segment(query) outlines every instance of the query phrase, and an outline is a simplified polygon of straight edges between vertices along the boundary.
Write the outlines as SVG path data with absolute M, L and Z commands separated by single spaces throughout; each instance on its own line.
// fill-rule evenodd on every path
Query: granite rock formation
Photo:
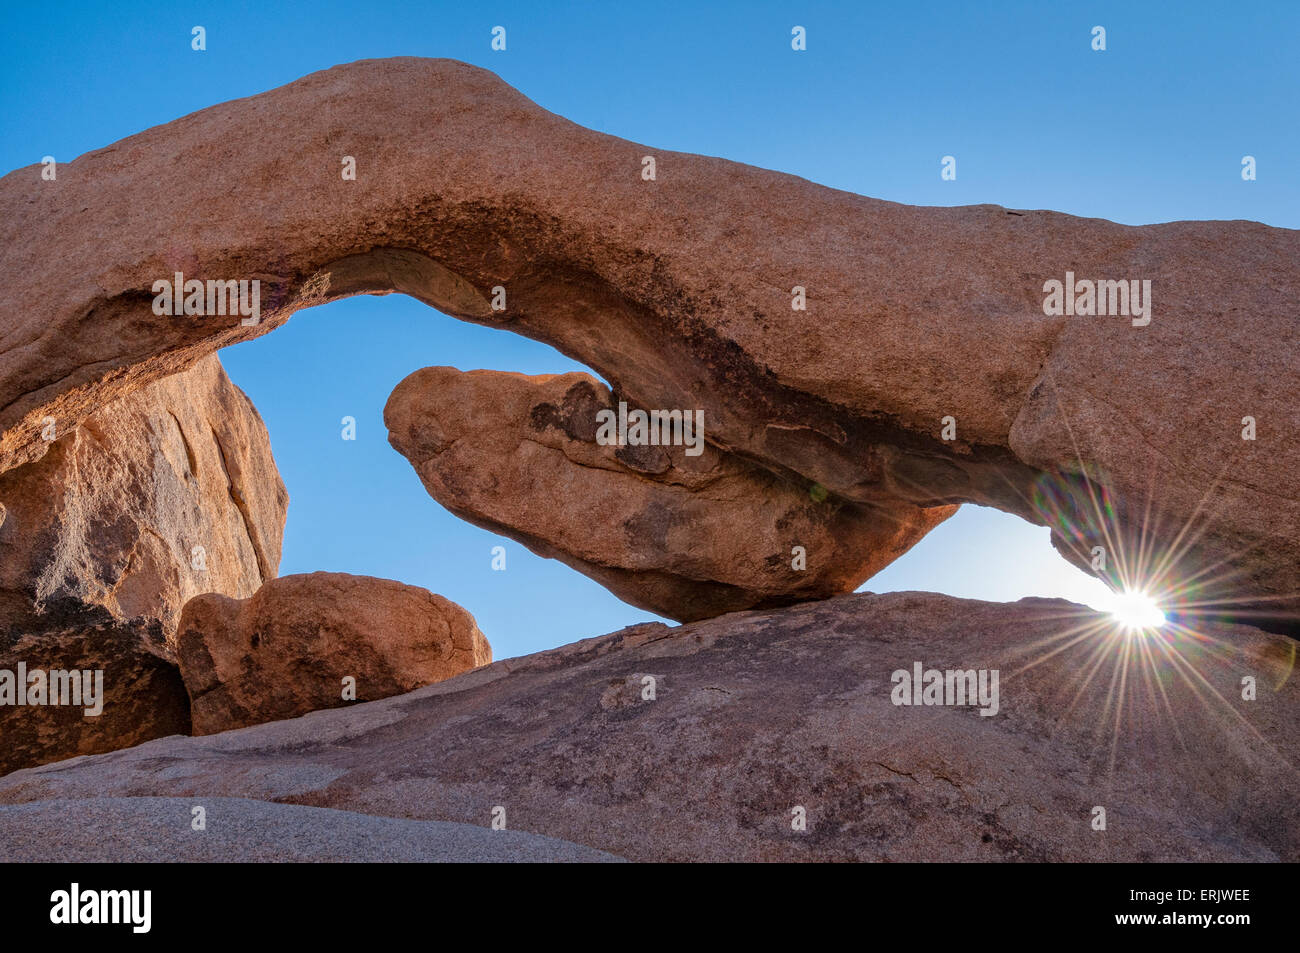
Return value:
M 193 800 L 131 797 L 51 801 L 0 807 L 0 863 L 302 863 L 306 862 L 417 863 L 618 863 L 621 858 L 566 842 L 510 830 L 494 830 L 478 825 L 388 818 L 327 809 L 232 798 L 204 799 L 206 828 L 199 838 L 191 830 Z M 98 838 L 88 844 L 85 831 L 95 829 Z
M 204 359 L 187 372 L 150 384 L 71 428 L 51 420 L 48 452 L 38 460 L 0 475 L 0 497 L 5 513 L 0 529 L 0 625 L 7 629 L 39 629 L 94 607 L 104 607 L 113 618 L 159 620 L 167 634 L 173 633 L 183 604 L 198 593 L 219 592 L 236 597 L 250 596 L 277 572 L 288 497 L 273 460 L 265 425 L 247 397 L 229 379 L 215 356 Z
M 300 308 L 359 293 L 407 293 L 456 317 L 533 336 L 584 362 L 637 407 L 703 407 L 712 444 L 852 502 L 930 507 L 966 501 L 990 504 L 1052 527 L 1061 550 L 1084 566 L 1106 548 L 1111 569 L 1180 596 L 1190 580 L 1200 601 L 1231 600 L 1238 611 L 1295 612 L 1300 547 L 1300 445 L 1292 434 L 1300 279 L 1300 232 L 1245 222 L 1180 222 L 1134 227 L 1046 211 L 911 207 L 854 195 L 734 162 L 656 149 L 585 129 L 542 109 L 489 72 L 454 61 L 399 58 L 341 65 L 251 98 L 217 105 L 61 164 L 56 181 L 43 181 L 35 165 L 0 178 L 0 468 L 41 456 L 40 421 L 51 415 L 66 429 L 110 402 L 225 345 L 271 331 Z M 1151 281 L 1151 321 L 1139 327 L 1126 315 L 1045 314 L 1047 284 L 1070 274 L 1091 281 Z M 181 274 L 186 281 L 260 281 L 258 317 L 154 314 L 155 284 Z M 356 159 L 355 181 L 339 175 L 343 155 Z M 644 156 L 656 158 L 655 178 L 642 177 Z
M 676 620 L 691 621 L 741 609 L 776 606 L 848 593 L 909 548 L 956 507 L 921 508 L 903 501 L 871 507 L 828 498 L 806 481 L 784 477 L 707 444 L 696 428 L 656 428 L 656 445 L 600 443 L 601 426 L 613 431 L 618 406 L 605 386 L 584 373 L 538 376 L 437 367 L 414 372 L 397 387 L 384 410 L 391 444 L 411 461 L 431 495 L 459 517 L 522 542 L 539 555 L 557 558 L 593 578 L 627 602 Z
M 167 648 L 160 622 L 139 619 L 126 622 L 115 620 L 102 610 L 86 610 L 67 625 L 24 635 L 9 634 L 0 643 L 0 775 L 26 767 L 133 746 L 147 740 L 190 732 L 189 701 L 176 664 Z M 32 704 L 32 691 L 42 685 L 41 704 Z M 51 704 L 50 692 L 58 691 L 62 704 Z M 49 673 L 74 673 L 76 687 L 67 675 Z M 25 704 L 18 705 L 18 691 L 22 691 Z
M 204 591 L 248 597 L 277 572 L 288 497 L 276 469 L 264 424 L 246 396 L 232 384 L 213 355 L 183 373 L 151 383 L 70 427 L 50 419 L 42 429 L 49 445 L 45 455 L 0 476 L 0 671 L 103 671 L 103 713 L 84 717 L 82 706 L 0 705 L 0 771 L 135 744 L 143 740 L 189 730 L 188 701 L 170 643 L 184 602 Z
M 298 716 L 311 711 L 391 696 L 458 675 L 491 662 L 491 648 L 469 612 L 437 594 L 390 580 L 338 573 L 318 572 L 277 578 L 243 601 L 212 593 L 190 600 L 182 614 L 178 636 L 179 666 L 190 697 L 194 733 L 200 735 Z
M 926 593 L 849 595 L 782 609 L 737 613 L 675 628 L 650 623 L 523 658 L 508 659 L 406 695 L 213 736 L 156 740 L 126 751 L 16 772 L 0 780 L 0 804 L 119 796 L 235 797 L 336 808 L 367 814 L 488 825 L 495 806 L 505 807 L 508 828 L 567 840 L 636 860 L 891 860 L 1204 861 L 1300 859 L 1300 805 L 1296 798 L 1300 738 L 1293 729 L 1300 696 L 1292 641 L 1242 625 L 1170 626 L 1144 636 L 1125 635 L 1105 617 L 1058 599 L 991 604 Z M 918 662 L 926 670 L 999 674 L 996 704 L 900 705 L 898 672 L 911 673 Z M 1242 678 L 1256 679 L 1257 698 L 1242 700 Z M 1106 810 L 1106 830 L 1093 829 L 1097 806 Z

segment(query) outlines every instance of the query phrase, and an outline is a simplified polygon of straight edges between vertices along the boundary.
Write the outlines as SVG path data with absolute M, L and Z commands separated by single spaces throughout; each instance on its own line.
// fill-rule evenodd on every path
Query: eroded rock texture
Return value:
M 274 579 L 248 599 L 238 600 L 215 593 L 190 600 L 182 614 L 178 637 L 180 668 L 190 697 L 194 734 L 207 734 L 301 715 L 311 711 L 395 695 L 460 674 L 491 662 L 491 648 L 468 611 L 437 594 L 390 580 L 336 573 L 318 572 Z M 344 678 L 353 678 L 351 698 L 344 698 Z
M 519 540 L 540 555 L 556 558 L 594 578 L 624 600 L 673 619 L 688 621 L 753 607 L 769 607 L 849 592 L 909 548 L 956 507 L 922 508 L 900 502 L 873 507 L 828 498 L 809 482 L 782 476 L 695 439 L 697 432 L 659 433 L 664 445 L 604 445 L 597 440 L 601 412 L 616 416 L 618 403 L 604 386 L 585 373 L 539 376 L 438 367 L 422 369 L 407 377 L 392 394 L 384 411 L 391 444 L 411 461 L 431 495 L 459 517 Z
M 0 673 L 12 673 L 15 693 L 23 672 L 26 704 L 18 707 L 16 694 L 0 707 L 0 774 L 39 764 L 128 747 L 155 738 L 190 732 L 189 702 L 176 663 L 166 647 L 160 623 L 138 619 L 127 622 L 111 619 L 105 611 L 88 610 L 68 619 L 70 624 L 30 634 L 11 633 L 0 638 Z M 50 705 L 49 672 L 77 673 L 78 690 L 91 689 L 74 704 Z M 45 694 L 43 704 L 32 704 L 29 698 L 33 671 L 41 671 Z M 72 686 L 59 676 L 60 698 L 67 683 L 67 701 L 73 701 Z M 97 671 L 102 673 L 102 684 L 95 681 Z
M 1294 610 L 1300 534 L 1300 443 L 1295 440 L 1296 301 L 1300 299 L 1300 232 L 1245 222 L 1181 222 L 1135 227 L 1044 211 L 1013 212 L 999 207 L 915 208 L 866 198 L 734 162 L 655 149 L 582 128 L 542 109 L 486 71 L 451 61 L 402 58 L 342 65 L 261 95 L 212 107 L 60 165 L 57 182 L 43 182 L 35 164 L 0 179 L 0 467 L 38 457 L 40 419 L 51 414 L 66 427 L 110 401 L 223 345 L 272 330 L 298 308 L 357 293 L 406 292 L 454 316 L 535 336 L 584 362 L 638 407 L 704 407 L 714 445 L 862 504 L 985 502 L 1053 526 L 1066 554 L 1089 566 L 1095 546 L 1108 550 L 1108 571 L 1200 601 L 1235 600 L 1235 609 Z M 152 284 L 177 272 L 197 280 L 261 279 L 262 323 L 245 328 L 236 317 L 155 317 Z M 1127 317 L 1044 316 L 1044 284 L 1070 273 L 1091 279 L 1152 281 L 1152 321 L 1136 328 Z M 340 177 L 342 155 L 357 159 L 357 181 Z M 656 180 L 641 178 L 643 156 L 656 156 Z M 794 288 L 806 289 L 807 310 L 792 310 Z M 1256 439 L 1242 440 L 1243 418 L 1256 419 Z M 493 312 L 494 288 L 506 290 L 506 311 Z M 945 417 L 955 423 L 955 440 L 942 439 Z
M 214 355 L 187 371 L 145 386 L 73 426 L 47 421 L 48 452 L 38 460 L 0 474 L 0 670 L 103 670 L 105 691 L 102 714 L 84 718 L 82 706 L 0 705 L 0 771 L 134 744 L 146 739 L 189 730 L 188 700 L 169 644 L 184 601 L 204 591 L 250 596 L 277 571 L 288 496 L 276 470 L 264 424 L 246 396 L 230 382 Z
M 115 619 L 156 619 L 170 635 L 185 602 L 204 591 L 247 597 L 277 573 L 288 497 L 273 460 L 265 425 L 247 397 L 229 380 L 215 355 L 196 364 L 189 372 L 153 383 L 67 430 L 51 421 L 49 450 L 40 460 L 0 475 L 0 499 L 6 511 L 0 529 L 0 623 L 5 629 L 39 629 L 100 605 Z
M 676 628 L 651 623 L 524 658 L 509 659 L 407 695 L 216 736 L 166 739 L 80 762 L 21 771 L 0 781 L 0 804 L 103 796 L 246 797 L 391 816 L 488 825 L 494 806 L 505 806 L 508 828 L 566 839 L 636 860 L 894 860 L 1207 861 L 1300 859 L 1300 808 L 1295 797 L 1300 741 L 1293 726 L 1300 693 L 1290 641 L 1243 625 L 1173 628 L 1139 639 L 1120 634 L 1105 618 L 1061 600 L 984 603 L 925 593 L 845 596 L 784 609 L 739 613 Z M 982 716 L 980 705 L 894 705 L 894 671 L 922 669 L 999 671 L 997 714 Z M 1241 679 L 1255 677 L 1259 696 L 1242 700 Z M 1093 829 L 1094 807 L 1106 810 L 1106 830 Z M 793 811 L 804 808 L 808 829 L 795 830 Z

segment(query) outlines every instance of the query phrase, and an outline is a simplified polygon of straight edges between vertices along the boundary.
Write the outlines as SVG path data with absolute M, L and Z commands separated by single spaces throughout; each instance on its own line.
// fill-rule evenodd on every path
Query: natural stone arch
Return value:
M 1300 297 L 1300 233 L 1243 222 L 1176 223 L 1135 228 L 1048 212 L 1012 212 L 996 207 L 912 208 L 827 189 L 794 177 L 711 158 L 655 150 L 578 127 L 534 104 L 485 71 L 448 61 L 403 58 L 338 66 L 268 93 L 204 110 L 61 165 L 56 183 L 29 166 L 0 179 L 0 316 L 0 467 L 40 456 L 39 421 L 48 415 L 70 424 L 150 380 L 182 370 L 208 352 L 274 329 L 296 310 L 354 293 L 404 290 L 465 321 L 496 322 L 484 305 L 493 286 L 506 286 L 510 304 L 500 321 L 583 362 L 640 405 L 706 407 L 712 444 L 855 501 L 982 502 L 1043 522 L 1036 486 L 1064 474 L 1063 523 L 1077 522 L 1081 538 L 1053 537 L 1073 557 L 1107 526 L 1089 526 L 1091 494 L 1103 485 L 1115 509 L 1113 534 L 1135 540 L 1147 531 L 1191 569 L 1230 563 L 1240 571 L 1231 592 L 1286 608 L 1300 539 L 1299 449 L 1287 422 L 1295 394 L 1294 302 Z M 1139 330 L 1123 319 L 1044 317 L 1042 283 L 1068 270 L 1101 278 L 1150 278 L 1156 291 L 1155 320 Z M 152 282 L 178 271 L 199 278 L 261 280 L 263 324 L 155 317 L 150 310 Z M 1249 413 L 1267 421 L 1251 445 L 1238 439 L 1236 421 Z M 638 175 L 644 154 L 658 156 L 655 182 Z M 358 158 L 355 182 L 338 174 L 342 155 Z M 807 311 L 789 307 L 794 285 L 807 289 Z M 957 419 L 957 440 L 939 439 L 940 420 Z

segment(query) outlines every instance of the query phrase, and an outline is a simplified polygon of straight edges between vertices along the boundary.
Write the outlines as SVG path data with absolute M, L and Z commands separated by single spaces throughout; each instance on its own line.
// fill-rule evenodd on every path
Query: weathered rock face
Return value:
M 404 58 L 343 65 L 249 99 L 216 106 L 60 165 L 56 182 L 43 182 L 35 165 L 0 179 L 0 467 L 39 456 L 42 417 L 73 423 L 143 381 L 182 369 L 203 353 L 275 328 L 298 308 L 352 294 L 402 291 L 462 319 L 511 327 L 583 361 L 638 407 L 704 407 L 713 443 L 778 472 L 793 472 L 848 501 L 929 506 L 965 501 L 987 503 L 1054 526 L 1062 549 L 1083 563 L 1096 545 L 1110 550 L 1108 565 L 1171 564 L 1159 586 L 1176 589 L 1198 570 L 1198 600 L 1229 597 L 1281 612 L 1294 608 L 1300 540 L 1300 446 L 1290 428 L 1300 341 L 1293 328 L 1300 291 L 1300 233 L 1247 222 L 1183 222 L 1134 227 L 1042 211 L 1013 212 L 999 207 L 915 208 L 865 198 L 724 160 L 658 150 L 584 129 L 538 107 L 488 72 L 454 62 Z M 153 284 L 178 272 L 192 280 L 260 279 L 261 324 L 245 327 L 238 317 L 155 317 Z M 1124 316 L 1044 316 L 1045 283 L 1070 273 L 1087 280 L 1150 280 L 1152 319 L 1143 327 Z M 341 151 L 357 158 L 356 181 L 339 176 Z M 642 156 L 657 158 L 655 180 L 642 179 Z M 1255 440 L 1242 440 L 1243 418 L 1256 419 Z M 807 310 L 792 310 L 794 288 L 805 289 Z M 507 291 L 505 312 L 492 311 L 497 286 Z M 237 159 L 219 145 L 240 141 Z M 1109 507 L 1092 506 L 1104 487 Z
M 0 705 L 0 771 L 136 744 L 144 740 L 189 730 L 189 704 L 169 643 L 184 601 L 203 591 L 249 596 L 277 571 L 287 500 L 260 416 L 211 355 L 184 373 L 152 383 L 65 431 L 53 420 L 47 426 L 51 448 L 38 460 L 0 475 L 0 670 L 17 673 L 20 663 L 29 671 L 101 671 L 104 687 L 102 714 L 84 716 L 84 706 Z
M 849 592 L 909 548 L 956 507 L 921 508 L 901 502 L 876 508 L 829 499 L 805 481 L 787 479 L 704 443 L 698 430 L 678 430 L 675 445 L 611 445 L 597 441 L 602 412 L 617 419 L 618 403 L 604 386 L 585 373 L 539 376 L 437 367 L 414 372 L 397 387 L 384 410 L 391 444 L 411 461 L 431 495 L 455 514 L 478 525 L 514 537 L 540 555 L 557 558 L 593 578 L 630 603 L 674 619 L 690 621 L 744 608 L 777 606 Z
M 37 634 L 0 636 L 0 766 L 0 774 L 35 765 L 132 746 L 151 739 L 190 732 L 189 704 L 179 672 L 166 648 L 160 622 L 140 620 L 124 622 L 111 619 L 105 610 L 85 611 L 73 626 L 43 630 Z M 61 675 L 50 679 L 49 672 L 75 673 L 78 684 L 74 695 L 72 682 Z M 57 682 L 60 704 L 52 704 L 51 685 Z M 43 700 L 34 704 L 32 692 L 41 684 Z M 25 704 L 16 704 L 20 684 Z M 40 671 L 39 682 L 32 682 L 32 673 Z
M 508 828 L 561 838 L 637 860 L 1300 860 L 1300 805 L 1296 797 L 1300 741 L 1293 727 L 1300 696 L 1290 641 L 1243 626 L 1211 626 L 1124 637 L 1105 618 L 1060 600 L 983 603 L 932 594 L 849 595 L 779 610 L 740 613 L 676 628 L 647 624 L 525 658 L 507 660 L 411 694 L 215 737 L 166 739 L 79 763 L 25 770 L 0 781 L 0 803 L 106 796 L 248 797 L 401 817 L 488 824 L 495 806 L 505 806 Z M 917 662 L 928 669 L 979 672 L 998 673 L 996 704 L 896 706 L 899 670 L 910 674 Z M 1255 677 L 1259 696 L 1242 701 L 1242 677 Z M 1093 830 L 1095 807 L 1106 810 L 1106 830 Z M 804 808 L 807 830 L 795 830 L 796 808 Z
M 78 618 L 89 607 L 103 606 L 116 619 L 158 620 L 170 635 L 186 601 L 204 591 L 249 596 L 277 572 L 288 501 L 261 417 L 212 355 L 189 371 L 151 384 L 66 431 L 52 421 L 50 450 L 40 460 L 0 475 L 0 499 L 6 511 L 0 530 L 0 631 L 30 632 Z
M 391 696 L 455 676 L 491 662 L 491 648 L 467 610 L 425 589 L 383 579 L 337 573 L 317 572 L 274 579 L 248 599 L 238 600 L 217 594 L 200 595 L 185 606 L 179 629 L 178 648 L 181 672 L 191 699 L 194 734 L 206 734 L 297 716 L 312 711 Z M 354 678 L 352 698 L 344 698 L 344 678 Z

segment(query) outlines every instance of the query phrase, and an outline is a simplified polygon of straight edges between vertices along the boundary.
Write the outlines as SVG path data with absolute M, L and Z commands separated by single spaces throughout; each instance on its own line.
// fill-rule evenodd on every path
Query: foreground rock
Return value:
M 83 716 L 83 705 L 0 705 L 0 771 L 113 749 L 189 729 L 188 700 L 169 645 L 184 601 L 204 591 L 249 596 L 277 572 L 287 501 L 262 420 L 245 395 L 227 377 L 215 355 L 186 372 L 145 386 L 69 429 L 59 421 L 47 421 L 48 452 L 38 460 L 0 475 L 0 672 L 101 671 L 105 691 L 100 715 Z
M 827 497 L 802 480 L 785 478 L 706 444 L 697 430 L 677 433 L 678 445 L 617 446 L 598 443 L 598 414 L 619 408 L 607 389 L 587 374 L 538 376 L 436 367 L 413 372 L 395 390 L 384 409 L 390 443 L 411 461 L 431 495 L 459 517 L 522 542 L 538 554 L 559 559 L 595 579 L 629 603 L 677 620 L 692 621 L 739 609 L 777 606 L 849 592 L 904 552 L 956 507 L 920 508 L 904 502 L 870 508 Z
M 318 572 L 277 578 L 244 601 L 213 593 L 195 598 L 183 610 L 178 639 L 179 666 L 190 696 L 194 733 L 202 735 L 301 715 L 307 712 L 391 696 L 455 676 L 491 662 L 491 648 L 468 611 L 430 591 L 389 580 L 337 573 Z
M 106 796 L 249 797 L 394 816 L 484 824 L 495 806 L 505 807 L 507 827 L 569 840 L 636 860 L 1300 860 L 1298 785 L 1300 682 L 1290 670 L 1292 642 L 1242 626 L 1217 627 L 1136 642 L 1116 635 L 1105 620 L 1059 600 L 983 603 L 930 594 L 850 595 L 780 610 L 740 613 L 675 629 L 652 623 L 526 658 L 510 659 L 405 696 L 210 737 L 165 739 L 109 755 L 18 772 L 0 781 L 0 803 Z M 976 707 L 895 706 L 893 671 L 923 668 L 1000 670 L 997 714 L 984 717 Z M 1257 700 L 1240 699 L 1244 675 L 1257 679 Z M 807 831 L 791 829 L 798 807 L 806 810 Z M 1095 807 L 1106 810 L 1106 830 L 1093 830 Z
M 44 801 L 0 808 L 0 862 L 85 863 L 186 862 L 344 862 L 497 863 L 618 862 L 620 858 L 579 845 L 526 833 L 465 824 L 388 818 L 327 809 L 232 798 L 168 798 L 134 797 Z M 192 810 L 203 806 L 206 829 L 194 832 Z
M 357 293 L 406 292 L 454 316 L 535 336 L 585 363 L 637 407 L 703 407 L 714 445 L 827 488 L 832 497 L 868 504 L 984 502 L 1052 526 L 1063 552 L 1090 565 L 1096 545 L 1109 550 L 1108 566 L 1167 565 L 1156 585 L 1178 591 L 1196 572 L 1197 599 L 1252 600 L 1255 610 L 1297 611 L 1295 567 L 1300 561 L 1300 448 L 1291 427 L 1300 339 L 1294 332 L 1294 302 L 1300 299 L 1300 232 L 1245 222 L 1181 222 L 1135 227 L 1043 211 L 1011 211 L 997 207 L 917 208 L 864 198 L 750 166 L 643 146 L 582 128 L 542 109 L 486 71 L 451 61 L 402 58 L 343 65 L 258 96 L 213 107 L 60 165 L 55 183 L 29 165 L 0 179 L 0 468 L 40 455 L 40 419 L 51 414 L 65 427 L 152 378 L 181 370 L 202 354 L 274 329 L 299 308 Z M 260 324 L 244 326 L 239 316 L 155 316 L 153 284 L 179 272 L 189 281 L 260 279 Z M 1135 327 L 1129 316 L 1045 316 L 1046 281 L 1151 281 L 1151 323 Z M 340 177 L 341 145 L 358 162 L 355 182 Z M 642 178 L 644 156 L 656 158 L 655 180 Z

